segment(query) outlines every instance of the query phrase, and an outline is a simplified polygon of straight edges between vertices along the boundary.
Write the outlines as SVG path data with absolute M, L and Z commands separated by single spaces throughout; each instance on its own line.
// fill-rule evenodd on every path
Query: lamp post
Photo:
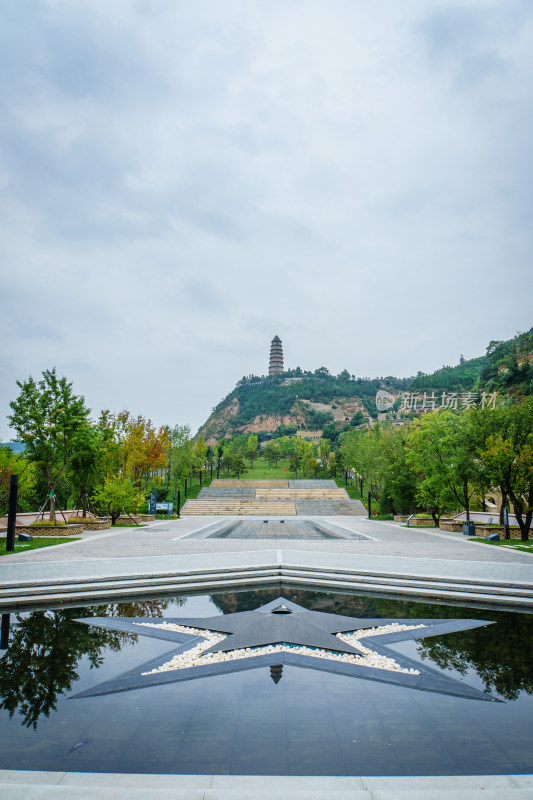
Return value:
M 6 552 L 14 551 L 15 547 L 15 531 L 17 507 L 18 487 L 18 475 L 12 474 L 10 477 L 10 485 L 8 507 L 8 516 L 6 540 Z

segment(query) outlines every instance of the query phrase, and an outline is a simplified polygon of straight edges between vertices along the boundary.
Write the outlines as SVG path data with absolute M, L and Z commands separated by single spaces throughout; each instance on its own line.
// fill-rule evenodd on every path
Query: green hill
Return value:
M 442 390 L 453 392 L 480 390 L 528 394 L 533 393 L 533 330 L 504 342 L 490 342 L 486 355 L 468 360 L 461 358 L 457 365 L 443 367 L 430 374 L 419 372 L 416 377 L 398 378 L 392 376 L 376 378 L 358 378 L 345 370 L 338 375 L 332 375 L 324 366 L 312 372 L 298 368 L 279 375 L 243 377 L 236 386 L 215 408 L 199 432 L 211 443 L 224 437 L 244 433 L 256 433 L 261 438 L 290 434 L 300 430 L 317 433 L 330 423 L 338 430 L 352 424 L 360 424 L 369 418 L 379 416 L 374 400 L 378 389 L 384 389 L 397 399 L 396 408 L 400 403 L 399 399 L 405 392 Z

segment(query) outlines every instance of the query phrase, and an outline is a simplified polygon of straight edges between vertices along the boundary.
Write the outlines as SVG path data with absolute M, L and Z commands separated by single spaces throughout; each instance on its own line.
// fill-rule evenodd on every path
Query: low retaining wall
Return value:
M 413 517 L 409 522 L 409 527 L 424 526 L 429 526 L 434 527 L 434 520 L 430 517 Z
M 408 518 L 408 515 L 394 515 L 393 518 L 395 522 L 404 523 L 406 523 Z
M 462 521 L 458 521 L 446 519 L 441 519 L 439 523 L 439 528 L 442 530 L 458 532 L 462 532 L 462 525 L 463 525 Z
M 476 536 L 483 536 L 485 537 L 492 534 L 497 533 L 500 535 L 501 539 L 505 539 L 505 530 L 503 526 L 494 526 L 488 527 L 475 523 L 475 530 Z M 521 539 L 521 534 L 520 530 L 517 526 L 516 528 L 510 528 L 509 530 L 510 538 L 515 539 Z
M 111 519 L 85 518 L 87 519 L 78 518 L 76 522 L 71 524 L 82 524 L 85 530 L 102 530 L 107 529 L 111 527 Z
M 30 525 L 24 526 L 17 526 L 15 530 L 16 534 L 25 533 L 32 535 L 34 537 L 42 537 L 46 536 L 55 537 L 81 535 L 83 532 L 84 528 L 82 524 L 74 524 L 70 525 L 50 526 L 34 526 Z
M 115 523 L 116 526 L 125 525 L 133 525 L 136 523 L 142 523 L 151 522 L 155 521 L 155 515 L 131 515 L 131 517 L 122 516 L 117 519 Z

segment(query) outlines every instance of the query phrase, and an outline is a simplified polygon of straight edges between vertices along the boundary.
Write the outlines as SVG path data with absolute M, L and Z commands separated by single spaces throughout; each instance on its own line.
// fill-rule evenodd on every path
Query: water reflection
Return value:
M 0 649 L 4 650 L 8 648 L 9 639 L 10 621 L 10 614 L 1 614 L 0 640 Z
M 99 605 L 81 608 L 2 614 L 0 645 L 5 652 L 0 656 L 0 708 L 8 711 L 10 718 L 17 712 L 26 728 L 36 728 L 40 717 L 47 717 L 56 710 L 58 698 L 71 690 L 79 677 L 78 666 L 81 659 L 87 658 L 91 669 L 97 669 L 103 663 L 106 648 L 116 652 L 126 644 L 137 641 L 136 635 L 75 623 L 77 617 L 163 617 L 169 607 L 182 606 L 186 598 L 154 598 L 146 600 Z M 420 603 L 382 598 L 285 589 L 281 593 L 302 606 L 321 611 L 358 617 L 413 618 L 462 618 L 470 616 L 494 621 L 498 624 L 418 641 L 418 655 L 445 670 L 453 670 L 462 675 L 474 669 L 487 691 L 509 700 L 516 700 L 521 692 L 533 694 L 533 615 L 475 609 L 475 614 L 460 607 Z M 223 614 L 255 609 L 280 595 L 279 586 L 270 590 L 213 594 L 209 599 Z M 281 670 L 275 670 L 270 674 L 275 683 L 280 682 Z
M 454 670 L 463 676 L 471 669 L 476 671 L 487 692 L 499 695 L 507 700 L 515 700 L 521 691 L 533 695 L 533 615 L 528 614 L 476 609 L 468 610 L 463 607 L 421 603 L 385 598 L 350 595 L 337 595 L 301 590 L 283 590 L 281 594 L 306 607 L 337 614 L 359 617 L 408 618 L 463 618 L 472 616 L 493 621 L 498 624 L 487 627 L 483 627 L 418 641 L 418 654 L 424 660 L 430 660 L 442 669 Z M 248 610 L 264 604 L 280 595 L 279 589 L 252 592 L 228 593 L 212 596 L 213 603 L 225 613 Z
M 119 651 L 125 643 L 138 641 L 134 635 L 82 625 L 74 621 L 80 614 L 80 609 L 72 609 L 26 612 L 2 616 L 2 649 L 8 648 L 0 659 L 0 709 L 6 709 L 11 717 L 18 711 L 25 726 L 36 728 L 40 716 L 49 717 L 50 713 L 56 710 L 58 697 L 71 689 L 79 676 L 76 670 L 80 659 L 87 656 L 91 669 L 98 668 L 103 662 L 103 649 Z M 161 616 L 171 600 L 152 599 L 147 601 L 111 604 L 83 609 L 84 616 L 119 616 L 154 617 Z

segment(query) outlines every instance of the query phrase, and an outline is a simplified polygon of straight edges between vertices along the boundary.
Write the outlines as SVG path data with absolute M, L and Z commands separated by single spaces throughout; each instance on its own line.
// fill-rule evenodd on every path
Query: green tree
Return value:
M 365 414 L 361 410 L 357 410 L 355 414 L 352 417 L 350 421 L 350 427 L 359 427 L 367 422 L 367 418 Z
M 136 494 L 134 485 L 131 479 L 120 475 L 106 477 L 104 483 L 95 490 L 92 498 L 95 505 L 100 511 L 111 517 L 112 525 L 115 525 L 118 518 L 122 512 L 130 513 L 135 510 L 139 503 L 139 498 Z
M 415 420 L 409 432 L 408 441 L 409 459 L 425 484 L 419 491 L 420 498 L 430 498 L 435 508 L 449 507 L 452 496 L 459 509 L 465 508 L 467 519 L 470 519 L 470 506 L 472 497 L 486 487 L 487 478 L 483 463 L 476 453 L 477 434 L 472 412 L 459 413 L 435 411 L 426 415 L 420 420 Z
M 103 458 L 103 440 L 97 427 L 86 424 L 80 428 L 73 440 L 72 447 L 72 454 L 69 461 L 66 475 L 76 495 L 75 504 L 81 499 L 82 507 L 82 516 L 86 518 L 88 507 L 88 498 L 101 477 Z
M 120 633 L 78 623 L 73 619 L 80 614 L 78 608 L 58 611 L 38 611 L 16 615 L 8 649 L 0 659 L 0 708 L 6 709 L 11 717 L 18 710 L 26 727 L 35 729 L 41 716 L 48 717 L 56 708 L 58 696 L 71 689 L 78 676 L 76 670 L 79 660 L 86 655 L 92 668 L 98 668 L 104 661 L 102 652 L 107 646 L 117 652 L 124 641 L 136 641 L 136 636 Z M 85 616 L 97 615 L 92 609 L 85 609 Z
M 381 439 L 381 445 L 383 457 L 384 481 L 382 495 L 380 501 L 380 509 L 382 513 L 389 513 L 404 514 L 414 512 L 417 499 L 417 493 L 419 482 L 408 461 L 408 454 L 406 448 L 407 428 L 393 428 L 390 424 L 384 423 Z
M 533 516 L 533 398 L 529 397 L 519 404 L 488 410 L 481 410 L 472 418 L 485 433 L 484 442 L 478 449 L 478 453 L 487 470 L 487 477 L 494 484 L 501 486 L 513 504 L 513 509 L 520 528 L 522 540 L 527 542 Z
M 320 438 L 318 445 L 318 453 L 321 465 L 322 470 L 327 470 L 329 465 L 329 459 L 331 448 L 330 441 L 324 438 Z
M 7 514 L 11 475 L 15 474 L 19 476 L 18 491 L 18 511 L 32 511 L 35 504 L 36 470 L 35 464 L 29 460 L 25 455 L 13 453 L 11 449 L 0 445 L 0 516 Z
M 198 438 L 194 441 L 192 449 L 192 472 L 198 472 L 204 470 L 207 456 L 207 446 L 203 437 L 204 436 L 198 436 Z
M 258 446 L 258 437 L 254 434 L 250 434 L 247 441 L 246 450 L 246 456 L 250 462 L 252 468 L 255 460 L 259 455 Z
M 364 476 L 370 491 L 375 499 L 379 501 L 382 493 L 385 481 L 387 468 L 385 455 L 382 443 L 382 427 L 379 423 L 369 430 L 364 429 L 351 430 L 343 434 L 341 446 L 337 455 L 337 469 L 342 462 L 342 468 Z
M 192 471 L 192 452 L 193 444 L 191 439 L 189 426 L 183 426 L 177 425 L 172 428 L 167 428 L 168 440 L 169 444 L 168 449 L 168 483 L 174 485 L 176 492 L 178 487 L 185 479 L 189 477 Z
M 55 504 L 53 495 L 58 481 L 65 472 L 72 454 L 72 447 L 75 437 L 87 423 L 88 411 L 83 397 L 75 395 L 72 391 L 72 384 L 64 377 L 58 378 L 55 368 L 43 371 L 41 380 L 37 382 L 31 377 L 25 382 L 16 381 L 21 391 L 18 398 L 10 403 L 12 414 L 8 416 L 10 425 L 17 433 L 18 438 L 25 443 L 27 456 L 43 475 L 50 500 L 50 519 L 55 521 Z
M 295 478 L 298 479 L 298 472 L 305 474 L 309 472 L 310 467 L 309 460 L 314 457 L 314 451 L 312 443 L 307 441 L 301 437 L 296 437 L 294 441 L 292 452 L 289 458 L 290 468 L 295 474 Z

